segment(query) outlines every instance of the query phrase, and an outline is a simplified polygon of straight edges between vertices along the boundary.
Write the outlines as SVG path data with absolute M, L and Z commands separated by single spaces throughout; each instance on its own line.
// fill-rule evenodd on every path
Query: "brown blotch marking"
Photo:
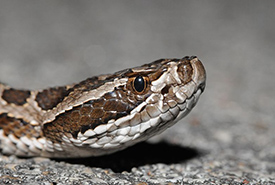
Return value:
M 36 100 L 39 106 L 44 110 L 48 110 L 53 108 L 54 107 L 64 99 L 71 91 L 71 89 L 67 89 L 66 87 L 55 87 L 57 88 L 52 88 L 46 89 L 38 93 L 35 100 Z
M 104 114 L 104 110 L 99 108 L 94 108 L 96 109 L 93 109 L 90 115 L 90 118 L 93 119 L 100 119 Z
M 95 76 L 96 77 L 92 77 L 85 80 L 79 83 L 74 86 L 74 89 L 85 90 L 85 91 L 87 90 L 91 90 L 98 87 L 99 86 L 100 86 L 104 84 L 104 80 L 99 80 L 99 78 Z
M 117 114 L 118 113 L 112 112 L 105 112 L 105 113 L 102 117 L 101 119 L 103 123 L 106 123 L 113 118 L 115 118 Z
M 182 63 L 178 65 L 178 67 L 177 71 L 180 77 L 181 81 L 185 84 L 191 81 L 192 79 L 193 69 L 191 65 L 190 60 L 187 58 L 183 58 L 181 61 Z
M 4 113 L 0 115 L 0 128 L 4 131 L 4 135 L 7 136 L 10 134 L 14 134 L 17 138 L 19 138 L 23 136 L 27 136 L 29 138 L 35 137 L 37 138 L 41 136 L 41 133 L 39 132 L 30 124 L 21 119 L 14 118 L 7 115 L 7 113 Z
M 115 74 L 107 76 L 105 75 L 99 76 L 95 76 L 87 79 L 83 81 L 82 81 L 74 86 L 73 89 L 83 91 L 89 91 L 97 88 L 103 85 L 107 82 L 113 81 L 114 77 L 115 78 L 119 76 Z
M 103 111 L 113 111 L 115 110 L 117 112 L 124 112 L 128 108 L 127 104 L 123 103 L 119 100 L 114 99 L 112 100 L 108 100 L 105 104 L 103 109 L 105 110 Z
M 16 105 L 23 105 L 27 102 L 27 98 L 29 98 L 31 93 L 29 92 L 31 91 L 25 90 L 18 90 L 11 88 L 10 89 L 6 89 L 4 90 L 2 96 L 2 100 L 3 98 L 6 102 L 15 104 Z
M 80 110 L 80 114 L 85 116 L 89 114 L 90 114 L 91 110 L 91 107 L 89 105 L 86 105 L 82 106 Z
M 91 101 L 90 103 L 93 104 L 93 107 L 103 107 L 106 102 L 105 101 L 102 97 L 101 99 Z M 87 103 L 88 103 L 88 102 L 87 101 Z
M 114 92 L 116 95 L 107 92 L 104 96 L 97 100 L 92 100 L 87 102 L 64 113 L 57 116 L 55 120 L 49 123 L 45 124 L 43 130 L 45 137 L 49 138 L 52 142 L 62 142 L 62 134 L 71 134 L 76 139 L 79 132 L 83 133 L 89 129 L 93 129 L 100 125 L 105 124 L 112 119 L 116 120 L 124 116 L 129 114 L 129 113 L 135 106 L 130 102 L 125 102 L 121 99 L 113 98 L 116 97 L 122 97 L 123 90 L 120 93 Z

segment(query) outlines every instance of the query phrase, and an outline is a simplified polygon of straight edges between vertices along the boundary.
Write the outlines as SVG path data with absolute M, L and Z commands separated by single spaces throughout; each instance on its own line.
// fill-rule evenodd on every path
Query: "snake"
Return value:
M 201 61 L 195 56 L 187 56 L 182 58 L 160 59 L 142 66 L 125 69 L 114 73 L 94 76 L 78 83 L 39 90 L 30 90 L 13 88 L 0 82 L 0 149 L 3 154 L 25 157 L 34 157 L 67 158 L 100 156 L 119 151 L 149 138 L 164 131 L 187 115 L 196 104 L 205 87 L 206 81 L 206 71 Z

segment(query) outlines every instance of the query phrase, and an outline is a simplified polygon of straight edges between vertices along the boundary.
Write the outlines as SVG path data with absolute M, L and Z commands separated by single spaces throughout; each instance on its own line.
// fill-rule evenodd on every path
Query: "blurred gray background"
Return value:
M 188 146 L 209 152 L 213 157 L 217 154 L 221 155 L 220 161 L 227 160 L 228 155 L 236 157 L 240 161 L 249 163 L 253 160 L 254 168 L 249 169 L 269 176 L 274 176 L 275 166 L 275 128 L 274 123 L 275 101 L 274 97 L 275 87 L 275 1 L 238 0 L 188 1 L 175 0 L 171 1 L 158 0 L 92 1 L 85 0 L 79 1 L 67 0 L 69 1 L 13 0 L 11 1 L 0 1 L 0 80 L 14 87 L 34 89 L 66 84 L 80 81 L 92 76 L 104 73 L 110 73 L 126 68 L 148 63 L 160 58 L 178 58 L 188 55 L 196 55 L 202 60 L 207 71 L 207 87 L 194 111 L 185 119 L 161 135 L 153 139 L 157 140 L 161 139 L 184 146 Z

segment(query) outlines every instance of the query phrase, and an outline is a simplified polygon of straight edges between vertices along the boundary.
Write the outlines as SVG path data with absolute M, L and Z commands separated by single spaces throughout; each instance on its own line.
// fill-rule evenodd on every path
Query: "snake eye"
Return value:
M 138 92 L 141 93 L 146 87 L 146 82 L 142 76 L 137 76 L 134 81 L 133 84 L 134 89 Z

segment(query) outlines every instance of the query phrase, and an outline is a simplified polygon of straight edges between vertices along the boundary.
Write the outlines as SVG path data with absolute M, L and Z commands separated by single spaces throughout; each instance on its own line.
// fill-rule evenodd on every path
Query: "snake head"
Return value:
M 115 78 L 126 81 L 124 85 L 119 85 L 111 92 L 107 94 L 113 98 L 105 98 L 106 104 L 110 101 L 113 101 L 107 109 L 116 113 L 116 117 L 109 117 L 108 122 L 101 126 L 105 132 L 99 138 L 99 143 L 103 151 L 102 153 L 120 150 L 128 146 L 147 139 L 163 131 L 188 114 L 197 102 L 205 87 L 206 73 L 201 61 L 194 57 L 185 57 L 181 59 L 161 59 L 151 63 L 138 67 L 125 70 L 115 73 Z M 100 148 L 96 142 L 96 147 Z M 106 141 L 105 143 L 100 140 Z
M 196 104 L 202 92 L 204 91 L 206 78 L 206 72 L 200 60 L 196 57 L 185 57 L 181 59 L 161 59 L 143 66 L 131 69 L 128 73 L 124 73 L 125 76 L 129 76 L 127 87 L 125 91 L 129 90 L 133 93 L 128 93 L 128 99 L 132 99 L 134 103 L 137 102 L 128 115 L 128 119 L 122 118 L 123 122 L 118 121 L 119 124 L 126 125 L 129 131 L 124 140 L 133 140 L 133 143 L 148 139 L 150 137 L 163 131 L 168 127 L 169 127 L 188 114 Z
M 175 123 L 190 112 L 197 102 L 205 87 L 206 74 L 203 66 L 197 57 L 185 57 L 181 59 L 161 59 L 151 63 L 142 66 L 124 70 L 115 73 L 111 75 L 103 75 L 90 78 L 76 85 L 70 90 L 70 94 L 54 109 L 46 114 L 47 119 L 47 123 L 44 124 L 43 133 L 48 142 L 45 150 L 52 149 L 49 153 L 45 152 L 45 156 L 65 156 L 69 157 L 88 156 L 96 156 L 114 152 L 125 148 L 136 143 L 147 139 L 163 131 Z M 47 115 L 56 115 L 51 117 Z

